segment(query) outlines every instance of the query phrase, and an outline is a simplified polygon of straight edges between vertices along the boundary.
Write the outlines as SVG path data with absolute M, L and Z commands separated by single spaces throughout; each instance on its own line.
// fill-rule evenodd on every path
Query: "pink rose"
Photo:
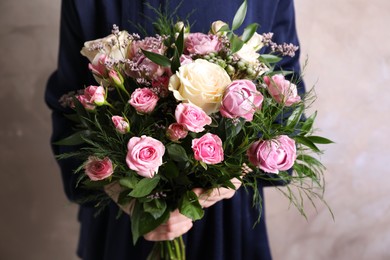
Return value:
M 194 154 L 194 158 L 199 161 L 201 161 L 207 164 L 216 164 L 222 162 L 224 159 L 224 154 L 222 144 L 222 140 L 216 135 L 209 133 L 207 133 L 200 138 L 192 140 L 192 147 Z
M 198 133 L 203 131 L 205 125 L 209 125 L 212 121 L 210 117 L 200 108 L 190 103 L 180 103 L 176 108 L 175 112 L 175 116 L 177 123 L 184 125 L 188 130 L 194 132 Z
M 112 116 L 112 121 L 115 127 L 117 132 L 123 134 L 125 134 L 129 132 L 130 128 L 128 121 L 124 118 L 120 116 Z
M 274 100 L 280 104 L 284 104 L 286 106 L 290 106 L 295 103 L 299 102 L 301 99 L 297 91 L 297 87 L 296 85 L 291 83 L 290 81 L 286 80 L 284 76 L 280 74 L 276 75 L 275 75 L 270 78 L 267 76 L 264 77 L 264 80 L 268 87 L 268 91 L 270 95 L 274 98 Z
M 126 158 L 126 162 L 129 168 L 137 172 L 141 176 L 148 178 L 152 178 L 158 171 L 159 167 L 163 164 L 162 158 L 165 152 L 165 148 L 163 144 L 159 141 L 153 138 L 145 136 L 139 137 L 132 137 L 129 141 L 127 146 L 128 150 Z
M 180 64 L 182 65 L 189 64 L 194 62 L 192 58 L 188 55 L 182 54 L 180 57 Z
M 261 109 L 263 98 L 262 94 L 256 89 L 256 85 L 250 80 L 236 80 L 231 83 L 227 88 L 224 95 L 220 109 L 220 113 L 225 117 L 230 118 L 235 118 L 240 117 L 244 118 L 248 121 L 252 121 L 254 113 L 257 109 Z
M 204 55 L 213 52 L 217 52 L 221 50 L 222 45 L 218 37 L 214 35 L 209 35 L 201 33 L 190 33 L 185 40 L 185 44 L 187 53 L 192 54 Z
M 172 141 L 177 141 L 186 137 L 188 133 L 188 132 L 185 126 L 181 124 L 177 123 L 174 123 L 170 125 L 169 126 L 166 133 L 168 138 Z
M 129 65 L 130 65 L 126 71 L 129 76 L 135 78 L 145 78 L 149 80 L 152 80 L 163 75 L 166 69 L 162 67 L 153 62 L 144 55 L 142 51 L 143 50 L 163 55 L 165 52 L 166 48 L 161 37 L 145 37 L 144 39 L 131 42 L 128 50 L 127 57 L 130 61 Z
M 108 75 L 108 70 L 106 66 L 106 62 L 108 59 L 108 57 L 104 54 L 99 54 L 101 55 L 96 55 L 92 61 L 88 66 L 92 73 L 100 79 L 100 80 L 107 77 Z M 98 80 L 97 80 L 98 82 L 100 81 Z
M 277 138 L 272 140 L 263 140 L 255 142 L 252 144 L 247 152 L 247 155 L 251 163 L 265 172 L 270 173 L 279 173 L 279 171 L 286 171 L 292 167 L 295 161 L 296 157 L 296 148 L 294 140 L 285 135 L 282 135 Z
M 155 108 L 159 98 L 158 97 L 155 93 L 148 88 L 138 88 L 132 93 L 130 101 L 129 102 L 139 113 L 143 113 L 147 114 L 152 112 Z
M 107 156 L 103 159 L 98 159 L 100 158 L 94 156 L 90 156 L 87 161 L 85 167 L 84 167 L 86 175 L 93 181 L 103 180 L 104 179 L 112 175 L 113 173 L 113 166 L 111 161 Z
M 84 90 L 84 94 L 81 95 L 77 95 L 76 97 L 84 107 L 85 109 L 90 110 L 94 110 L 96 107 L 96 105 L 99 106 L 103 105 L 105 102 L 105 89 L 101 86 L 90 86 L 85 89 Z

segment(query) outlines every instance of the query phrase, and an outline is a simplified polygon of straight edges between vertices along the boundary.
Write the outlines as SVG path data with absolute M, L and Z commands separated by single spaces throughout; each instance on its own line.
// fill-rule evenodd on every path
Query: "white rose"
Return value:
M 257 33 L 255 33 L 242 47 L 235 55 L 236 55 L 241 59 L 249 63 L 250 64 L 256 64 L 260 55 L 257 51 L 258 51 L 264 46 L 262 40 L 262 36 Z
M 90 41 L 84 43 L 84 46 L 81 51 L 81 54 L 89 59 L 90 62 L 92 62 L 98 54 L 104 54 L 108 57 L 112 59 L 117 60 L 124 59 L 124 56 L 127 52 L 127 48 L 130 42 L 129 39 L 129 35 L 127 31 L 120 31 L 118 39 L 115 35 L 111 34 L 103 38 Z M 101 46 L 101 48 L 97 47 Z
M 202 59 L 197 59 L 195 62 L 183 65 L 179 69 L 175 74 L 171 76 L 169 84 L 169 90 L 173 92 L 175 99 L 182 101 L 188 101 L 203 109 L 208 114 L 209 114 L 219 111 L 222 97 L 227 86 L 231 83 L 231 79 L 224 69 L 220 66 Z
M 213 34 L 217 35 L 226 34 L 225 32 L 218 32 L 224 25 L 228 25 L 226 23 L 220 20 L 219 20 L 217 21 L 216 21 L 212 23 L 210 32 Z

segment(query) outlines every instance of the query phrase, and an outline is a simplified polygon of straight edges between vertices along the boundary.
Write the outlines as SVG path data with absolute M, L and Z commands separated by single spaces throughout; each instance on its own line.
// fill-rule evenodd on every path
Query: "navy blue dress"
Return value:
M 62 114 L 65 110 L 58 103 L 59 98 L 64 94 L 95 83 L 88 69 L 88 60 L 79 53 L 85 41 L 104 37 L 111 33 L 112 25 L 117 24 L 121 30 L 136 31 L 132 24 L 140 24 L 151 32 L 151 27 L 143 16 L 154 17 L 154 13 L 144 5 L 144 0 L 63 0 L 62 5 L 58 67 L 48 81 L 45 97 L 46 102 L 52 110 L 53 133 L 52 140 L 58 140 L 70 134 L 72 125 Z M 252 208 L 252 194 L 240 188 L 232 199 L 222 201 L 207 209 L 203 219 L 195 222 L 193 228 L 184 236 L 188 260 L 234 260 L 271 259 L 266 230 L 264 211 L 259 224 L 252 228 L 258 216 L 258 212 Z M 95 210 L 90 203 L 80 204 L 79 217 L 81 227 L 79 245 L 77 253 L 84 260 L 110 260 L 145 259 L 153 244 L 142 239 L 134 246 L 131 238 L 130 219 L 124 214 L 117 220 L 118 207 L 113 203 L 98 216 L 94 217 Z M 278 43 L 287 42 L 298 44 L 295 22 L 293 0 L 248 0 L 248 11 L 244 26 L 255 21 L 261 25 L 258 33 L 274 31 L 274 41 Z M 184 17 L 195 9 L 189 20 L 193 23 L 192 32 L 198 31 L 207 32 L 211 23 L 217 20 L 225 21 L 230 23 L 242 0 L 199 0 L 195 1 L 184 1 L 178 16 Z M 69 160 L 59 160 L 65 192 L 70 201 L 79 202 L 87 192 L 81 189 L 75 189 L 76 176 L 72 172 L 80 162 Z M 294 58 L 284 59 L 280 65 L 285 69 L 299 72 L 299 51 Z M 57 154 L 69 151 L 74 148 L 53 145 L 53 152 Z M 152 6 L 165 5 L 165 0 L 148 0 Z M 171 0 L 170 4 L 174 6 L 181 1 Z M 262 183 L 259 188 L 262 195 L 262 188 L 268 183 Z

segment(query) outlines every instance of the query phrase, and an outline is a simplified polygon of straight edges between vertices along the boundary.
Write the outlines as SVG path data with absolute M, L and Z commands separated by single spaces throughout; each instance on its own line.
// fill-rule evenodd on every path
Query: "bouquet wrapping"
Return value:
M 60 145 L 83 145 L 78 151 L 60 155 L 59 159 L 73 157 L 84 161 L 76 171 L 80 176 L 78 186 L 87 189 L 102 191 L 102 195 L 92 198 L 98 206 L 103 206 L 113 199 L 130 214 L 134 242 L 166 221 L 172 211 L 176 210 L 195 221 L 203 217 L 203 210 L 194 189 L 199 188 L 206 190 L 225 188 L 236 189 L 232 180 L 240 180 L 245 187 L 256 189 L 257 181 L 263 179 L 282 182 L 301 189 L 299 197 L 289 189 L 284 193 L 304 215 L 300 195 L 322 197 L 315 190 L 322 187 L 322 172 L 324 167 L 314 154 L 322 153 L 316 145 L 331 143 L 327 138 L 312 135 L 316 113 L 304 119 L 307 103 L 312 101 L 309 95 L 299 96 L 298 91 L 299 76 L 287 71 L 278 71 L 274 66 L 285 56 L 293 56 L 298 47 L 287 43 L 277 44 L 272 41 L 272 33 L 260 35 L 256 32 L 258 24 L 250 24 L 239 37 L 235 32 L 243 22 L 247 7 L 245 0 L 235 15 L 231 25 L 221 21 L 212 22 L 209 33 L 191 32 L 188 24 L 159 14 L 158 35 L 143 37 L 120 30 L 115 25 L 111 34 L 105 38 L 87 42 L 81 52 L 90 62 L 89 67 L 97 83 L 78 92 L 65 95 L 60 101 L 73 110 L 66 116 L 75 122 L 74 134 L 56 143 Z M 185 259 L 184 245 L 181 237 L 157 243 L 149 259 Z M 261 199 L 256 191 L 253 201 L 255 207 L 261 207 Z

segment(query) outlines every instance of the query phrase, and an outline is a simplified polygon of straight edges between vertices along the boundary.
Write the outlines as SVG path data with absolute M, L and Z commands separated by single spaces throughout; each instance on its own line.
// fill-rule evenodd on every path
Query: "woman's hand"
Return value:
M 207 208 L 213 205 L 219 201 L 225 199 L 229 199 L 233 197 L 236 191 L 241 185 L 242 184 L 241 180 L 235 178 L 230 181 L 235 185 L 236 189 L 224 188 L 220 188 L 211 190 L 205 190 L 201 188 L 197 188 L 193 189 L 193 191 L 198 197 L 200 205 L 201 203 L 202 208 Z
M 170 217 L 166 222 L 162 224 L 152 231 L 144 235 L 144 239 L 151 241 L 158 241 L 171 240 L 184 234 L 189 231 L 193 227 L 193 223 L 191 219 L 181 214 L 177 208 L 176 210 L 170 213 Z

